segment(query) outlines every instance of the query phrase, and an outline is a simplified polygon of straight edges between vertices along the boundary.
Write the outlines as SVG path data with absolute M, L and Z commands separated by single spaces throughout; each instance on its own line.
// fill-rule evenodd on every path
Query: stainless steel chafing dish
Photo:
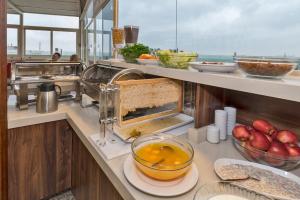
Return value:
M 125 69 L 109 66 L 96 64 L 91 66 L 90 66 L 83 71 L 81 76 L 82 90 L 82 95 L 86 95 L 93 100 L 92 104 L 99 106 L 99 113 L 100 131 L 105 137 L 107 125 L 112 124 L 117 121 L 115 105 L 117 92 L 118 92 L 118 85 L 115 84 L 116 81 L 125 80 L 134 80 L 141 79 L 145 78 L 142 72 L 138 70 L 134 69 Z
M 101 92 L 101 87 L 103 88 L 105 84 L 107 87 L 112 87 L 116 81 L 125 80 L 132 80 L 141 79 L 145 78 L 144 74 L 140 71 L 135 69 L 125 69 L 109 66 L 97 64 L 94 65 L 90 66 L 83 71 L 81 77 L 81 82 L 83 85 L 83 94 L 85 94 L 92 98 L 95 102 L 99 103 L 100 98 L 99 92 Z M 101 84 L 102 86 L 100 87 Z
M 9 82 L 13 89 L 14 94 L 17 96 L 17 107 L 22 110 L 28 108 L 29 104 L 36 102 L 34 96 L 36 95 L 38 86 L 42 83 L 49 82 L 54 82 L 62 87 L 62 94 L 59 100 L 75 99 L 70 93 L 75 90 L 76 94 L 76 99 L 79 100 L 80 96 L 80 86 L 79 82 L 81 73 L 84 67 L 83 63 L 77 62 L 16 62 L 12 63 L 11 72 L 11 78 Z M 32 99 L 28 98 L 33 95 Z
M 90 99 L 91 105 L 97 105 L 99 108 L 100 133 L 103 134 L 101 138 L 105 138 L 107 127 L 112 127 L 111 131 L 118 135 L 121 139 L 126 140 L 137 126 L 143 126 L 151 121 L 168 117 L 173 119 L 156 122 L 149 126 L 157 126 L 161 125 L 163 130 L 167 126 L 171 126 L 185 123 L 185 119 L 178 115 L 182 110 L 182 102 L 183 98 L 182 91 L 182 82 L 166 78 L 156 77 L 144 74 L 140 70 L 134 69 L 124 69 L 107 65 L 97 64 L 89 67 L 84 70 L 81 76 L 82 92 L 81 104 L 85 106 L 90 105 L 83 101 L 86 97 Z M 111 124 L 113 126 L 107 126 Z

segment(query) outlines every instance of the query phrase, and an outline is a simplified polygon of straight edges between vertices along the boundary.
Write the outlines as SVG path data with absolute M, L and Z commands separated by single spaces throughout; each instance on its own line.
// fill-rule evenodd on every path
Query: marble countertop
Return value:
M 221 73 L 199 72 L 192 69 L 186 70 L 167 68 L 156 66 L 143 65 L 133 64 L 117 61 L 108 60 L 104 60 L 99 62 L 99 64 L 110 65 L 123 68 L 133 68 L 141 70 L 145 73 L 160 76 L 181 80 L 191 82 L 223 88 L 228 89 L 245 92 L 272 97 L 289 100 L 293 101 L 300 102 L 300 75 L 299 71 L 296 71 L 290 75 L 286 76 L 283 80 L 275 79 L 251 78 L 245 76 L 238 70 L 234 73 Z
M 12 102 L 8 106 L 8 129 L 53 121 L 65 119 L 69 122 L 72 127 L 83 143 L 97 162 L 98 164 L 121 195 L 126 200 L 139 200 L 143 199 L 148 200 L 160 200 L 165 198 L 155 197 L 141 192 L 128 183 L 123 173 L 123 163 L 128 155 L 124 155 L 110 160 L 107 160 L 103 154 L 101 154 L 93 144 L 89 137 L 93 134 L 99 132 L 98 111 L 96 107 L 82 108 L 78 103 L 72 102 L 61 102 L 58 111 L 46 114 L 39 114 L 35 112 L 35 106 L 31 106 L 28 110 L 22 111 L 17 110 Z M 244 159 L 232 145 L 231 140 L 228 140 L 219 144 L 211 144 L 204 140 L 199 144 L 194 145 L 195 153 L 195 157 L 194 161 L 196 164 L 199 171 L 199 180 L 195 188 L 186 194 L 177 197 L 167 198 L 167 199 L 178 200 L 191 200 L 201 185 L 205 183 L 219 180 L 215 174 L 213 168 L 214 161 L 219 158 L 227 158 Z M 297 175 L 300 176 L 300 169 L 297 170 L 292 172 Z M 202 133 L 204 138 L 205 131 L 203 129 Z

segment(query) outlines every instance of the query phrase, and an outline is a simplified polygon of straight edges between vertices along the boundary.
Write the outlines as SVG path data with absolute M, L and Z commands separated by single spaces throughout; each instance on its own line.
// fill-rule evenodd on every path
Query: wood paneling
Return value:
M 77 200 L 122 200 L 122 198 L 107 177 L 89 152 L 84 145 L 75 133 L 73 136 L 73 143 L 72 166 L 72 191 L 76 199 Z
M 8 198 L 7 170 L 7 79 L 6 81 L 7 73 L 6 63 L 7 61 L 7 50 L 6 19 L 6 0 L 0 0 L 0 200 L 7 200 Z
M 72 142 L 72 132 L 67 122 L 63 120 L 64 121 L 59 121 L 12 129 L 10 129 L 8 134 L 9 148 L 9 159 L 8 163 L 9 167 L 9 200 L 37 200 L 54 195 L 70 188 L 71 186 L 71 164 Z
M 200 128 L 200 127 L 208 125 L 214 122 L 214 110 L 218 109 L 223 108 L 224 104 L 224 90 L 220 88 L 209 86 L 208 86 L 197 84 L 196 88 L 196 92 L 195 113 L 195 128 Z

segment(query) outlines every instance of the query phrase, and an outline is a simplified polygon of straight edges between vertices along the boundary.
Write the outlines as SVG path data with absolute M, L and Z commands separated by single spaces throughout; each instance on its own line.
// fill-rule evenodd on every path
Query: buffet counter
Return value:
M 112 61 L 106 60 L 108 61 L 100 61 L 100 64 L 111 65 L 116 67 L 127 68 L 135 68 L 140 70 L 145 73 L 160 76 L 191 82 L 212 86 L 233 90 L 244 92 L 272 97 L 299 102 L 300 102 L 300 95 L 299 91 L 300 87 L 300 76 L 298 71 L 293 72 L 292 74 L 287 76 L 281 80 L 272 79 L 252 78 L 248 78 L 241 74 L 238 69 L 236 73 L 214 73 L 202 72 L 200 73 L 193 69 L 186 70 L 166 68 L 165 67 L 145 65 L 132 64 L 123 62 Z
M 29 110 L 24 111 L 20 111 L 15 108 L 13 100 L 9 101 L 8 110 L 8 127 L 9 129 L 31 125 L 66 119 L 95 160 L 122 197 L 127 200 L 139 199 L 155 200 L 164 199 L 166 198 L 155 197 L 139 191 L 129 184 L 123 173 L 123 164 L 128 155 L 124 155 L 110 160 L 106 159 L 104 155 L 98 150 L 91 141 L 90 136 L 98 132 L 99 132 L 98 111 L 96 107 L 82 108 L 78 103 L 70 102 L 66 102 L 60 103 L 58 111 L 46 114 L 39 114 L 35 112 L 35 107 L 30 107 Z M 197 190 L 202 184 L 219 180 L 214 172 L 213 167 L 214 161 L 219 158 L 227 158 L 244 159 L 233 146 L 230 139 L 219 144 L 211 144 L 205 141 L 205 128 L 202 128 L 203 140 L 200 144 L 194 145 L 195 153 L 194 161 L 199 172 L 199 179 L 197 185 L 192 190 L 185 194 L 177 197 L 171 197 L 175 200 L 192 200 Z M 300 169 L 291 172 L 299 176 L 300 176 Z

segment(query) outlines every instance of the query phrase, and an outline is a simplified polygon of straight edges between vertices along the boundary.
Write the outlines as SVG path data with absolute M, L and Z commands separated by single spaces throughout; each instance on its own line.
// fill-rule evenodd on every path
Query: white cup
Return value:
M 228 135 L 232 135 L 232 131 L 236 124 L 236 119 L 237 109 L 233 107 L 224 107 L 225 112 L 226 111 L 228 116 L 227 117 L 227 133 Z
M 209 143 L 211 143 L 216 144 L 220 142 L 220 132 L 219 128 L 213 125 L 209 125 L 211 126 L 207 126 L 207 131 L 206 138 Z
M 227 112 L 223 110 L 215 110 L 215 126 L 219 128 L 220 132 L 220 139 L 222 140 L 226 140 L 227 136 Z

